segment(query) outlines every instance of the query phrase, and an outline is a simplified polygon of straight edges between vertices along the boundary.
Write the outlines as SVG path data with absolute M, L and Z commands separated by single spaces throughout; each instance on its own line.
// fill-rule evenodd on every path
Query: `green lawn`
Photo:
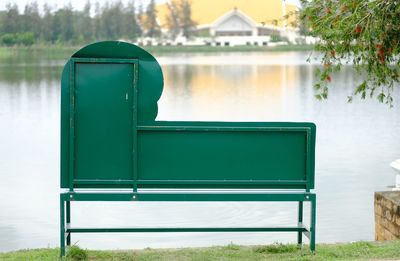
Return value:
M 310 253 L 308 248 L 298 249 L 296 245 L 286 245 L 280 244 L 261 246 L 244 246 L 230 245 L 222 247 L 194 248 L 170 249 L 150 249 L 131 251 L 102 251 L 82 250 L 75 246 L 70 252 L 70 256 L 66 260 L 94 260 L 153 261 L 165 261 L 169 260 L 174 261 L 213 261 L 218 260 L 229 261 L 280 260 L 363 260 L 382 260 L 386 259 L 395 260 L 400 260 L 400 240 L 388 242 L 359 242 L 343 244 L 319 244 L 315 254 Z M 37 249 L 33 250 L 22 250 L 14 252 L 4 253 L 0 253 L 0 260 L 5 261 L 18 260 L 58 260 L 59 249 Z

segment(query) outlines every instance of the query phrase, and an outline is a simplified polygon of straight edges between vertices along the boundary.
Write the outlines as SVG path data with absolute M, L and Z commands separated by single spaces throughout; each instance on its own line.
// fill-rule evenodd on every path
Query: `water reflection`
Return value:
M 159 102 L 159 120 L 279 121 L 312 121 L 317 123 L 317 168 L 316 184 L 318 196 L 318 211 L 317 242 L 373 240 L 373 191 L 384 189 L 393 182 L 394 176 L 388 166 L 389 161 L 399 157 L 400 143 L 396 142 L 400 139 L 400 100 L 396 99 L 394 108 L 390 109 L 374 100 L 356 101 L 351 104 L 346 103 L 346 97 L 360 80 L 349 68 L 333 76 L 332 90 L 327 101 L 321 102 L 314 100 L 312 85 L 316 65 L 305 63 L 308 53 L 236 53 L 232 54 L 198 54 L 161 56 L 159 60 L 163 68 L 165 79 L 164 93 Z M 64 61 L 47 59 L 14 59 L 0 60 L 0 173 L 0 190 L 1 196 L 0 209 L 0 251 L 23 248 L 58 246 L 59 140 L 59 78 Z M 169 226 L 219 226 L 238 225 L 294 224 L 296 211 L 277 204 L 255 203 L 203 203 L 197 204 L 185 203 L 91 204 L 80 203 L 74 206 L 73 220 L 79 225 L 104 226 L 110 225 Z M 187 234 L 79 235 L 72 239 L 84 247 L 95 248 L 128 248 L 202 246 L 233 243 L 248 244 L 258 244 L 279 241 L 295 241 L 295 235 L 286 234 L 224 233 Z M 398 89 L 393 97 L 400 97 Z
M 0 64 L 0 77 L 1 81 L 10 84 L 15 84 L 24 81 L 28 82 L 33 85 L 35 85 L 44 81 L 49 82 L 53 81 L 59 78 L 62 70 L 63 64 L 58 62 L 54 64 L 51 63 L 43 65 L 41 64 L 17 65 L 9 64 Z
M 279 66 L 266 66 L 262 67 L 255 65 L 229 65 L 221 66 L 205 65 L 201 66 L 193 65 L 164 65 L 165 79 L 165 89 L 162 97 L 160 101 L 160 106 L 165 106 L 165 110 L 160 110 L 159 119 L 166 117 L 176 117 L 172 114 L 180 111 L 176 109 L 178 101 L 181 108 L 187 108 L 181 114 L 177 115 L 177 119 L 214 120 L 236 121 L 241 120 L 258 120 L 267 118 L 269 116 L 279 116 L 282 103 L 282 97 L 287 88 L 285 82 L 287 77 L 294 78 L 289 75 L 295 73 L 293 68 L 285 71 Z

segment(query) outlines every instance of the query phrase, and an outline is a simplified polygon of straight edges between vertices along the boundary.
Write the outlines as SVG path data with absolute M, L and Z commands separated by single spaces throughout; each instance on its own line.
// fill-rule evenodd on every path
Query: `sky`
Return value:
M 54 8 L 61 7 L 69 3 L 73 4 L 72 5 L 75 10 L 82 10 L 86 2 L 86 0 L 37 0 L 38 3 L 40 7 L 43 6 L 44 3 L 48 3 L 50 6 Z M 19 10 L 22 11 L 27 3 L 34 2 L 31 0 L 1 0 L 0 3 L 0 10 L 5 10 L 7 3 L 17 3 L 19 7 Z M 91 3 L 99 2 L 100 4 L 106 2 L 114 2 L 119 0 L 90 0 Z M 287 3 L 294 4 L 300 6 L 300 0 L 286 0 Z M 151 0 L 142 0 L 143 4 L 145 5 Z M 157 2 L 163 2 L 166 0 L 157 0 Z M 127 0 L 123 0 L 121 1 L 125 3 L 129 1 Z M 140 0 L 136 0 L 137 4 Z M 220 0 L 218 1 L 222 1 L 224 0 Z

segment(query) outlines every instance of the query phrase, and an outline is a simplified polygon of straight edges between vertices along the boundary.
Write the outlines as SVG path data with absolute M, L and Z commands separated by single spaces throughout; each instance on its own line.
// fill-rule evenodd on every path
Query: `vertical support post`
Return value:
M 298 227 L 303 226 L 303 201 L 299 201 L 298 204 Z M 302 237 L 303 233 L 302 231 L 298 231 L 298 235 L 297 240 L 298 246 L 301 247 L 302 243 Z
M 70 212 L 70 205 L 71 203 L 68 199 L 66 202 L 66 215 L 67 231 L 70 226 L 71 221 Z M 67 246 L 70 246 L 71 244 L 71 232 L 68 231 L 66 241 Z
M 69 173 L 68 177 L 69 187 L 69 191 L 73 192 L 74 186 L 74 169 L 75 151 L 74 147 L 75 143 L 75 126 L 74 128 L 75 122 L 75 61 L 72 59 L 70 63 L 70 100 L 69 109 L 70 107 L 69 114 L 69 168 Z
M 137 185 L 138 175 L 138 166 L 137 162 L 138 154 L 137 130 L 138 120 L 138 63 L 134 62 L 136 63 L 131 64 L 133 65 L 133 100 L 132 104 L 133 114 L 133 119 L 132 123 L 133 123 L 132 129 L 133 127 L 133 160 L 133 192 L 136 193 L 137 191 L 138 183 Z
M 63 194 L 60 194 L 60 255 L 61 257 L 65 256 L 65 222 L 64 201 Z
M 316 239 L 315 241 L 316 221 L 316 196 L 317 195 L 313 194 L 311 196 L 311 215 L 310 228 L 311 232 L 310 241 L 310 250 L 313 252 L 315 252 L 315 247 Z

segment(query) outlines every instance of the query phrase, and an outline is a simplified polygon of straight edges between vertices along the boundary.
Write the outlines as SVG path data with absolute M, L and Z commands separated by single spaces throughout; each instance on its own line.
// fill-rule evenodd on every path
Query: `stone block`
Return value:
M 400 239 L 400 192 L 390 191 L 386 191 L 384 192 L 376 192 L 374 196 L 375 227 L 375 240 L 391 240 Z
M 375 204 L 375 214 L 380 215 L 378 216 L 383 216 L 382 211 L 382 206 L 378 204 Z
M 385 211 L 384 209 L 384 215 L 385 219 L 389 220 L 387 221 L 392 221 L 393 219 L 393 215 L 390 209 L 386 209 Z

